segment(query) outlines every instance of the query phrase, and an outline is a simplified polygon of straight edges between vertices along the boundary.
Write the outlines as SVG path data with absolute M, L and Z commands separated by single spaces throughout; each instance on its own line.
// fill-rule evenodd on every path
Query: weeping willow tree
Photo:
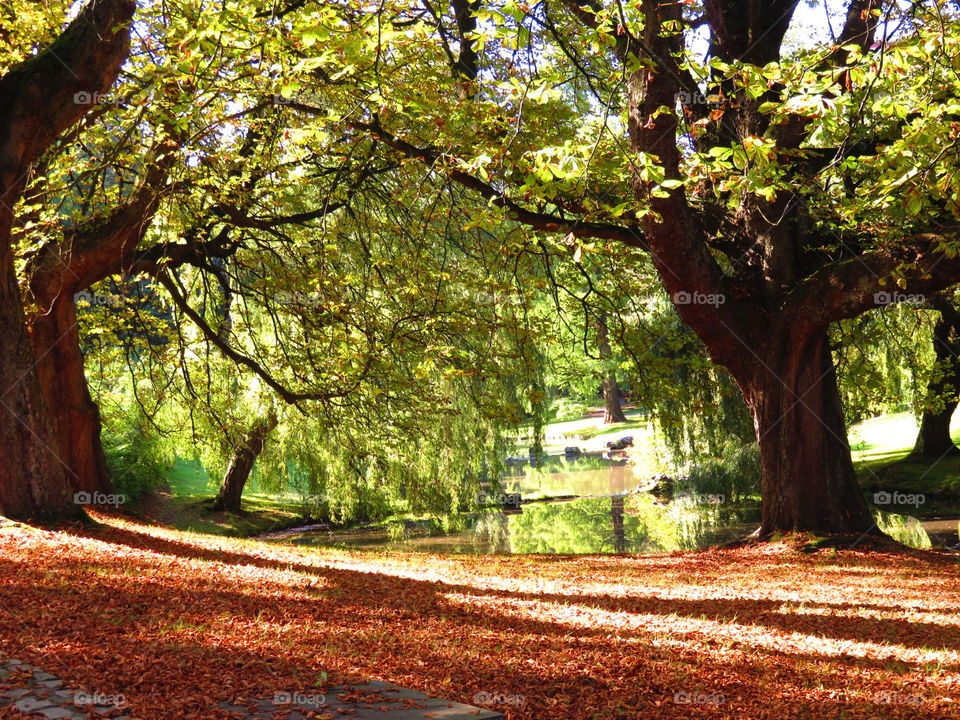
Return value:
M 519 283 L 515 268 L 503 262 L 503 238 L 468 227 L 472 208 L 458 193 L 426 176 L 395 167 L 365 165 L 355 173 L 348 198 L 335 208 L 329 184 L 300 185 L 304 174 L 313 172 L 297 146 L 279 143 L 271 175 L 246 186 L 244 217 L 261 217 L 259 205 L 268 206 L 278 222 L 242 222 L 229 255 L 214 262 L 208 258 L 155 272 L 168 327 L 162 342 L 128 358 L 137 391 L 151 396 L 157 408 L 150 417 L 182 454 L 198 458 L 211 474 L 224 480 L 214 508 L 239 511 L 243 487 L 251 475 L 267 491 L 299 490 L 323 517 L 341 520 L 399 512 L 446 512 L 474 505 L 480 482 L 498 479 L 507 450 L 505 431 L 536 414 L 542 399 L 539 363 L 534 341 L 541 331 L 539 320 L 528 312 L 528 292 Z M 165 212 L 156 232 L 190 235 L 199 212 L 187 203 Z M 326 213 L 309 213 L 304 207 L 325 207 Z M 517 237 L 517 255 L 523 254 L 524 237 Z
M 832 341 L 837 355 L 837 369 L 845 415 L 851 424 L 880 414 L 903 411 L 922 404 L 923 388 L 934 367 L 934 356 L 929 341 L 934 325 L 934 313 L 923 303 L 890 306 L 838 324 L 833 329 Z

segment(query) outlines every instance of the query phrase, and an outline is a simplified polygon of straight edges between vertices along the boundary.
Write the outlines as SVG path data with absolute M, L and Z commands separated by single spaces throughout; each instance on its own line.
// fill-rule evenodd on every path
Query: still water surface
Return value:
M 390 529 L 376 528 L 337 531 L 315 530 L 291 537 L 292 542 L 307 545 L 452 553 L 510 554 L 519 553 L 645 553 L 695 549 L 733 540 L 752 532 L 759 524 L 759 504 L 755 498 L 730 503 L 720 496 L 680 493 L 668 500 L 635 489 L 649 485 L 649 477 L 639 477 L 632 466 L 593 456 L 569 460 L 553 457 L 541 468 L 531 468 L 528 463 L 513 464 L 512 474 L 503 479 L 504 493 L 516 493 L 525 501 L 518 511 L 489 510 L 463 514 L 454 519 L 454 529 L 438 533 L 435 522 L 408 524 Z M 933 520 L 922 523 L 911 517 L 878 511 L 878 525 L 898 540 L 914 547 L 941 547 L 958 543 L 957 520 Z M 529 502 L 532 498 L 576 496 L 574 500 Z

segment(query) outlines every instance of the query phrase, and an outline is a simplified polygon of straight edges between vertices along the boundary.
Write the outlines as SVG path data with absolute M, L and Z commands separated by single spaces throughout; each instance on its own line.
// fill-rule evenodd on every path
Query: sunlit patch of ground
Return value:
M 223 718 L 218 702 L 285 692 L 317 692 L 326 671 L 330 682 L 359 677 L 382 679 L 469 704 L 475 696 L 513 699 L 500 709 L 510 719 L 633 720 L 651 718 L 960 718 L 960 567 L 947 558 L 856 552 L 802 554 L 786 545 L 633 557 L 510 556 L 502 557 L 325 551 L 189 534 L 100 515 L 103 527 L 54 532 L 11 525 L 0 529 L 0 651 L 52 671 L 73 686 L 104 693 L 124 693 L 136 718 Z

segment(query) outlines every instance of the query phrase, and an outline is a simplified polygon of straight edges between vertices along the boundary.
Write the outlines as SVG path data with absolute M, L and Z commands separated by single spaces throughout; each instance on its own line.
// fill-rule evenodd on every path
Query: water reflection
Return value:
M 750 531 L 759 517 L 758 507 L 726 506 L 702 501 L 695 497 L 682 497 L 664 505 L 646 493 L 604 498 L 590 498 L 561 503 L 545 503 L 526 506 L 523 513 L 509 518 L 510 552 L 518 553 L 636 553 L 694 549 L 737 538 Z
M 569 495 L 584 496 L 617 494 L 634 487 L 646 479 L 649 473 L 639 474 L 635 465 L 625 463 L 626 458 L 610 460 L 597 453 L 568 458 L 553 456 L 548 458 L 542 466 L 536 467 L 521 463 L 514 464 L 512 473 L 503 478 L 502 482 L 506 492 L 517 492 L 526 498 L 535 497 Z
M 435 552 L 596 554 L 601 553 L 636 553 L 694 549 L 737 538 L 752 530 L 759 516 L 759 508 L 724 506 L 690 497 L 682 497 L 664 505 L 645 493 L 607 497 L 587 498 L 563 502 L 544 502 L 525 505 L 521 513 L 509 514 L 494 510 L 466 515 L 464 531 L 432 536 L 425 528 L 409 528 L 403 537 L 393 537 L 385 530 L 307 533 L 294 541 L 302 544 L 390 549 L 416 549 Z
M 533 502 L 507 513 L 499 508 L 456 516 L 443 524 L 429 520 L 395 526 L 389 530 L 378 528 L 343 531 L 312 531 L 296 537 L 293 542 L 310 545 L 380 549 L 415 550 L 444 553 L 474 553 L 497 554 L 526 553 L 595 554 L 606 553 L 645 553 L 697 549 L 737 539 L 750 533 L 759 525 L 759 501 L 755 499 L 729 503 L 720 496 L 679 492 L 667 501 L 646 492 L 629 492 L 641 485 L 650 486 L 650 470 L 636 470 L 634 465 L 613 463 L 597 454 L 586 454 L 574 457 L 551 456 L 539 468 L 521 460 L 513 463 L 512 474 L 504 478 L 501 486 L 504 493 L 516 493 L 527 499 L 548 496 L 581 496 L 577 499 L 555 502 Z M 957 543 L 956 520 L 952 521 L 952 541 L 950 527 L 931 529 L 932 537 L 924 527 L 941 521 L 922 523 L 911 517 L 876 510 L 877 526 L 900 542 L 920 549 Z
M 608 497 L 586 498 L 561 502 L 528 503 L 520 513 L 509 514 L 496 510 L 461 515 L 458 531 L 440 533 L 427 522 L 388 532 L 382 528 L 332 532 L 315 530 L 296 537 L 293 542 L 307 545 L 448 553 L 512 554 L 521 553 L 572 554 L 647 553 L 697 549 L 737 539 L 751 533 L 759 524 L 759 507 L 755 505 L 735 505 L 712 502 L 708 496 L 681 495 L 666 504 L 647 494 L 630 494 Z M 933 544 L 924 524 L 912 517 L 877 511 L 878 527 L 898 541 L 914 548 L 930 548 Z

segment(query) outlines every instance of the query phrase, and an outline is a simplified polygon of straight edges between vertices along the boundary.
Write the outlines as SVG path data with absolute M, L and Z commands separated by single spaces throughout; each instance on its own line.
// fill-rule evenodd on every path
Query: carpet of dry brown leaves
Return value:
M 327 551 L 190 534 L 106 514 L 95 516 L 102 525 L 52 530 L 21 526 L 0 529 L 0 652 L 39 666 L 88 691 L 125 694 L 131 715 L 142 720 L 226 718 L 218 703 L 285 692 L 320 692 L 327 683 L 378 678 L 465 703 L 490 697 L 509 720 L 641 720 L 649 718 L 838 719 L 960 718 L 960 565 L 945 557 L 854 551 L 801 553 L 787 543 L 651 556 L 446 556 L 411 553 Z

